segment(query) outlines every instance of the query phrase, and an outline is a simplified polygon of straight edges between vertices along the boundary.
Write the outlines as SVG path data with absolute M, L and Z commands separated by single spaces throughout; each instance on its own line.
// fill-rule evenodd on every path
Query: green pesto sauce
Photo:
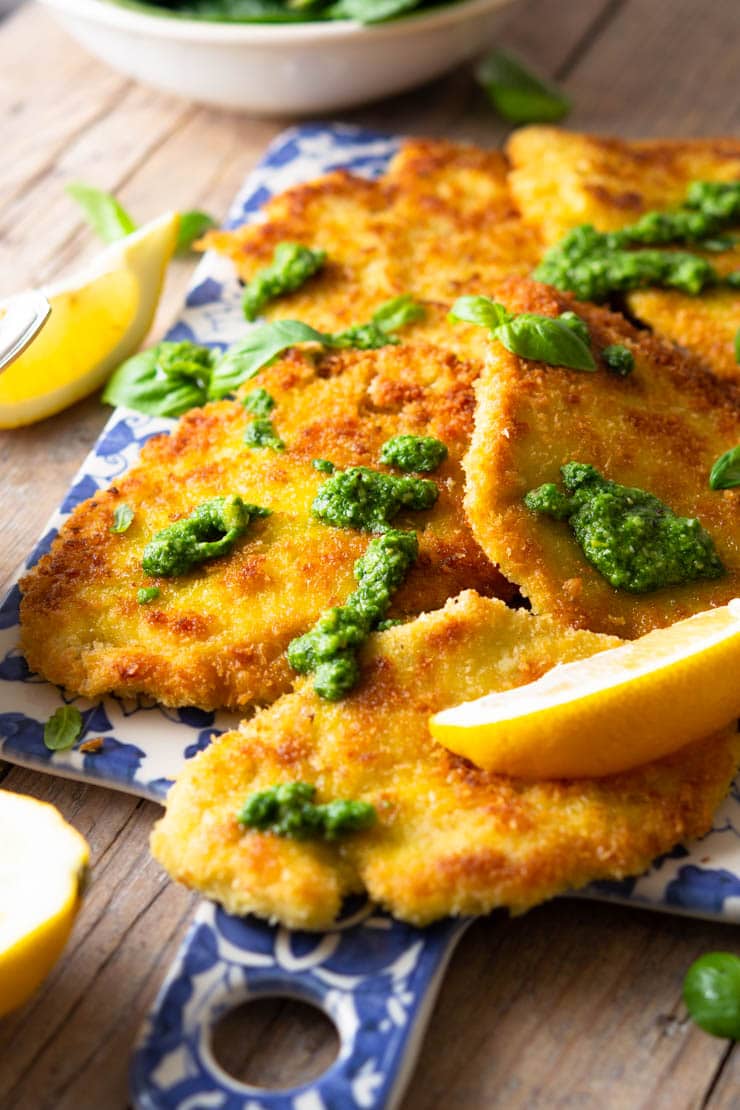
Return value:
M 438 439 L 428 436 L 420 436 L 408 434 L 401 434 L 390 438 L 382 446 L 380 456 L 381 463 L 409 472 L 432 472 L 447 458 L 448 452 L 446 445 Z
M 326 252 L 322 250 L 314 250 L 298 243 L 290 242 L 282 242 L 276 248 L 271 263 L 257 273 L 244 290 L 242 305 L 246 319 L 253 322 L 268 302 L 280 296 L 297 290 L 325 264 Z
M 358 585 L 344 605 L 327 610 L 309 631 L 289 644 L 287 658 L 292 668 L 301 674 L 314 673 L 314 689 L 319 696 L 330 701 L 340 700 L 354 687 L 360 677 L 356 653 L 369 635 L 385 617 L 394 592 L 398 589 L 418 555 L 418 541 L 415 533 L 390 529 L 370 542 L 364 555 L 355 563 L 354 572 Z
M 161 592 L 159 587 L 154 586 L 141 588 L 137 591 L 137 603 L 140 605 L 148 605 L 159 598 Z
M 312 459 L 312 467 L 317 471 L 324 473 L 333 474 L 336 468 L 335 464 L 328 460 L 319 458 Z
M 201 562 L 230 553 L 237 539 L 246 532 L 252 519 L 270 515 L 270 510 L 246 503 L 239 496 L 231 495 L 207 500 L 198 505 L 189 517 L 179 520 L 156 534 L 144 549 L 142 564 L 145 573 L 154 577 L 171 577 L 183 575 Z
M 634 357 L 630 349 L 623 345 L 619 344 L 614 344 L 603 348 L 601 355 L 607 370 L 613 374 L 622 377 L 628 376 L 634 370 Z
M 531 491 L 523 498 L 530 511 L 548 514 L 558 520 L 568 521 L 587 560 L 616 588 L 635 593 L 642 593 L 702 578 L 718 578 L 724 573 L 712 540 L 697 519 L 677 516 L 657 497 L 640 489 L 626 487 L 604 478 L 592 465 L 570 462 L 560 468 L 566 493 L 550 482 Z
M 259 417 L 248 424 L 244 434 L 243 441 L 246 445 L 255 448 L 265 448 L 280 452 L 285 450 L 285 443 L 277 433 L 271 420 L 267 417 Z
M 382 532 L 388 529 L 391 521 L 401 510 L 423 510 L 431 508 L 438 498 L 439 490 L 435 483 L 426 479 L 392 476 L 364 467 L 354 467 L 341 471 L 337 471 L 321 485 L 312 506 L 312 513 L 324 523 L 339 527 L 354 528 L 371 532 Z
M 254 416 L 263 417 L 269 416 L 276 406 L 276 402 L 269 392 L 262 387 L 258 387 L 243 397 L 242 402 L 244 408 Z
M 318 805 L 314 802 L 316 787 L 309 783 L 296 782 L 277 785 L 251 795 L 244 804 L 236 818 L 240 824 L 279 836 L 297 839 L 324 839 L 330 841 L 371 827 L 376 821 L 376 810 L 371 804 L 354 800 L 338 800 Z
M 724 249 L 733 242 L 711 238 L 727 227 L 740 223 L 740 182 L 721 183 L 695 182 L 689 186 L 684 205 L 675 211 L 654 211 L 646 213 L 634 224 L 613 232 L 601 233 L 588 223 L 575 228 L 547 252 L 534 274 L 537 279 L 561 289 L 572 291 L 583 300 L 602 301 L 612 293 L 650 286 L 673 288 L 694 295 L 720 280 L 715 268 L 698 255 L 683 251 L 653 249 L 657 245 L 692 243 L 704 249 Z M 652 249 L 635 250 L 630 248 L 647 246 Z

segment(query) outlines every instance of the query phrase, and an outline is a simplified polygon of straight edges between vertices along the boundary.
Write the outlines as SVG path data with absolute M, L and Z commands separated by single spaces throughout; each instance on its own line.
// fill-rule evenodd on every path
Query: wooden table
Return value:
M 728 926 L 573 900 L 547 905 L 516 921 L 497 914 L 469 930 L 450 966 L 404 1106 L 405 1110 L 439 1107 L 573 1107 L 606 1110 L 740 1107 L 740 1050 L 703 1034 L 688 1021 L 680 999 L 683 972 L 704 950 L 737 948 L 737 934 Z M 288 121 L 261 121 L 198 107 L 131 83 L 82 52 L 39 7 L 25 6 L 0 25 L 0 111 L 3 163 L 0 202 L 0 295 L 51 279 L 97 248 L 62 186 L 76 177 L 114 191 L 142 222 L 169 207 L 203 207 L 220 216 L 267 142 Z M 65 957 L 35 998 L 22 1011 L 0 1023 L 0 1105 L 5 1110 L 117 1110 L 127 1105 L 126 1065 L 134 1036 L 192 915 L 196 898 L 170 882 L 148 856 L 147 837 L 158 808 L 149 802 L 0 764 L 2 786 L 53 801 L 91 842 L 94 878 Z M 522 0 L 500 13 L 500 40 L 564 83 L 575 103 L 570 125 L 631 136 L 730 134 L 739 121 L 740 7 L 737 0 Z M 93 398 L 38 426 L 0 435 L 1 534 L 0 581 L 5 582 L 31 546 L 103 424 L 108 411 Z M 265 1085 L 287 1085 L 331 1059 L 333 1037 L 307 1008 L 278 1000 L 258 1003 L 234 1017 L 222 1031 L 221 1056 L 240 1076 Z M 464 70 L 416 92 L 349 115 L 350 119 L 392 130 L 444 136 L 496 145 L 505 133 Z M 178 309 L 192 265 L 174 265 L 154 333 L 159 334 Z

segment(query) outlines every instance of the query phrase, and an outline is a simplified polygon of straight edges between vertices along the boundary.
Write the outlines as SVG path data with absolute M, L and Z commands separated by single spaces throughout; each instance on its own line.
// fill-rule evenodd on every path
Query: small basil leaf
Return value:
M 110 243 L 126 236 L 136 230 L 135 222 L 113 195 L 81 182 L 73 182 L 66 186 L 66 193 L 80 205 L 87 221 L 98 236 L 106 243 Z
M 176 255 L 187 254 L 191 249 L 194 242 L 202 236 L 208 230 L 216 225 L 216 221 L 207 213 L 197 210 L 192 210 L 181 213 L 176 245 Z
M 150 415 L 177 417 L 192 408 L 204 404 L 207 399 L 204 386 L 187 376 L 163 373 L 159 367 L 157 346 L 131 357 L 117 369 L 109 380 L 102 394 L 102 401 L 114 406 L 122 405 Z
M 383 303 L 372 315 L 372 322 L 386 332 L 394 332 L 408 324 L 423 319 L 425 315 L 425 310 L 423 306 L 414 300 L 410 294 L 404 294 Z
M 740 486 L 740 444 L 722 454 L 715 462 L 710 472 L 709 485 L 713 490 L 731 489 Z
M 585 371 L 595 371 L 597 367 L 590 350 L 578 335 L 565 323 L 559 320 L 535 314 L 523 313 L 497 328 L 495 336 L 507 350 L 523 358 L 544 362 L 550 365 Z
M 726 952 L 714 952 L 702 956 L 693 963 L 686 974 L 683 987 L 683 997 L 689 1013 L 699 1027 L 714 1036 L 740 1040 L 740 956 Z
M 511 320 L 513 316 L 500 304 L 482 296 L 462 296 L 453 305 L 449 315 L 452 320 L 466 322 L 487 327 L 492 331 Z
M 109 530 L 113 534 L 124 533 L 130 526 L 134 518 L 134 512 L 127 504 L 123 503 L 116 507 L 113 516 L 113 523 Z
M 523 65 L 521 61 L 511 54 L 497 49 L 483 59 L 476 68 L 476 77 L 492 105 L 506 121 L 516 124 L 524 124 L 542 122 L 555 122 L 565 117 L 571 109 L 571 102 L 560 89 L 535 75 Z
M 66 705 L 58 708 L 51 716 L 44 726 L 43 740 L 46 748 L 52 751 L 60 751 L 72 748 L 82 732 L 83 719 L 79 710 L 75 706 Z
M 317 342 L 323 344 L 326 338 L 324 334 L 299 321 L 283 320 L 254 326 L 245 338 L 228 349 L 214 367 L 208 392 L 209 399 L 218 399 L 236 391 L 243 382 L 251 378 L 265 365 L 288 348 L 302 342 Z

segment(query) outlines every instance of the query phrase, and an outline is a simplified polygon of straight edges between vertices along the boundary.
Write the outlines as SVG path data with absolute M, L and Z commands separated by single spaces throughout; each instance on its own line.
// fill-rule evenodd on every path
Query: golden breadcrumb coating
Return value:
M 342 603 L 354 588 L 353 564 L 368 546 L 368 534 L 328 526 L 312 518 L 310 506 L 325 475 L 312 469 L 313 458 L 328 458 L 338 466 L 377 466 L 382 442 L 398 432 L 435 435 L 448 446 L 449 457 L 433 475 L 441 496 L 431 511 L 401 513 L 393 523 L 419 531 L 420 556 L 394 600 L 393 615 L 413 614 L 440 606 L 463 588 L 510 597 L 513 592 L 475 543 L 462 509 L 463 481 L 461 459 L 470 439 L 474 401 L 472 384 L 479 367 L 423 343 L 364 352 L 351 350 L 323 355 L 295 351 L 261 373 L 256 381 L 276 399 L 273 424 L 287 446 L 284 453 L 246 447 L 242 439 L 251 416 L 238 402 L 224 401 L 188 412 L 170 436 L 157 436 L 144 446 L 139 464 L 113 486 L 76 508 L 49 552 L 22 581 L 22 647 L 31 668 L 73 692 L 92 698 L 105 693 L 152 695 L 164 704 L 230 708 L 271 700 L 290 687 L 294 676 L 283 654 L 290 640 L 305 631 L 327 607 Z M 190 513 L 202 500 L 230 493 L 272 510 L 270 517 L 253 521 L 230 555 L 207 562 L 182 577 L 153 581 L 140 568 L 144 546 L 157 530 Z M 134 521 L 124 534 L 110 533 L 114 509 L 124 502 L 134 510 Z M 158 584 L 161 597 L 146 606 L 137 604 L 138 588 Z
M 550 127 L 529 127 L 515 132 L 506 147 L 513 167 L 509 179 L 511 190 L 525 220 L 540 232 L 545 246 L 551 246 L 576 225 L 588 223 L 603 231 L 615 230 L 636 221 L 645 211 L 674 208 L 682 204 L 691 181 L 740 181 L 740 140 L 729 138 L 682 140 L 654 140 L 633 142 L 574 133 Z M 740 381 L 740 372 L 733 351 L 733 337 L 740 323 L 740 289 L 716 288 L 694 297 L 677 291 L 653 289 L 635 291 L 626 297 L 631 313 L 661 334 L 697 354 L 718 376 Z M 740 243 L 732 249 L 720 252 L 697 251 L 692 245 L 685 248 L 701 254 L 723 275 L 740 268 Z
M 166 815 L 154 828 L 151 844 L 154 855 L 174 877 L 239 914 L 254 912 L 294 927 L 324 928 L 336 918 L 344 894 L 363 890 L 400 918 L 422 925 L 447 914 L 478 914 L 503 905 L 517 912 L 589 881 L 639 873 L 658 855 L 684 839 L 704 833 L 731 780 L 740 749 L 734 728 L 687 747 L 673 756 L 623 774 L 597 780 L 527 783 L 481 771 L 434 742 L 428 731 L 429 715 L 453 704 L 534 680 L 556 663 L 570 661 L 616 645 L 615 638 L 560 628 L 552 619 L 510 609 L 470 591 L 409 623 L 372 636 L 362 653 L 362 683 L 347 699 L 334 705 L 316 697 L 310 679 L 187 763 L 168 796 Z M 319 800 L 357 798 L 375 805 L 379 819 L 374 827 L 335 844 L 291 840 L 241 827 L 236 815 L 251 792 L 293 780 L 316 784 Z
M 535 612 L 552 614 L 565 624 L 632 638 L 705 609 L 721 605 L 740 593 L 740 490 L 712 491 L 708 484 L 709 471 L 717 457 L 740 441 L 740 389 L 719 381 L 676 350 L 605 309 L 579 303 L 549 287 L 514 278 L 498 292 L 508 309 L 554 316 L 574 308 L 588 325 L 595 353 L 611 344 L 625 344 L 633 354 L 636 368 L 625 378 L 608 373 L 601 364 L 596 372 L 580 372 L 522 359 L 492 340 L 489 361 L 476 387 L 478 400 L 472 444 L 464 463 L 467 479 L 466 508 L 474 532 L 485 551 L 530 600 Z M 560 482 L 560 466 L 569 461 L 590 463 L 608 479 L 653 493 L 681 516 L 697 517 L 711 536 L 727 573 L 719 579 L 695 581 L 639 595 L 614 588 L 585 558 L 568 524 L 529 510 L 522 501 L 527 492 L 545 482 Z

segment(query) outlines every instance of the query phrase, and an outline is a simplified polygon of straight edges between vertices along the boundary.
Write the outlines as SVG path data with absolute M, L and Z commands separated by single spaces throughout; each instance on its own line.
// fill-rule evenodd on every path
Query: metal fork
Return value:
M 29 346 L 46 322 L 51 312 L 51 307 L 46 297 L 38 291 L 30 291 L 11 298 L 0 305 L 0 312 L 4 309 L 4 313 L 0 318 L 0 374 Z

